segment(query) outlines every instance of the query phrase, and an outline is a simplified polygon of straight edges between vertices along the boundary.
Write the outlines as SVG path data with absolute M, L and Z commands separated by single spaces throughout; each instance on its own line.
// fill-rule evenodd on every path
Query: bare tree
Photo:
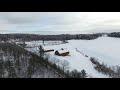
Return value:
M 116 76 L 117 74 L 116 78 L 120 78 L 120 66 L 116 66 Z
M 81 78 L 83 78 L 87 77 L 87 75 L 85 70 L 82 70 L 81 73 Z
M 65 75 L 66 70 L 69 69 L 69 62 L 65 60 L 62 62 L 61 61 L 61 66 L 64 73 Z
M 3 78 L 4 76 L 4 72 L 5 74 L 4 69 L 4 62 L 2 58 L 0 61 L 0 78 Z

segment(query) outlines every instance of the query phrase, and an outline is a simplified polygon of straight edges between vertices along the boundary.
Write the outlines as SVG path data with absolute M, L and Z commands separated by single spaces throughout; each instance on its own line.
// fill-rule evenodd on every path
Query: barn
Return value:
M 69 51 L 66 49 L 60 48 L 62 49 L 58 50 L 55 51 L 55 55 L 62 56 L 68 56 L 69 55 Z
M 53 49 L 47 49 L 43 48 L 44 52 L 53 52 L 55 50 Z
M 49 50 L 44 50 L 44 52 L 51 52 L 55 50 L 53 49 L 47 49 Z

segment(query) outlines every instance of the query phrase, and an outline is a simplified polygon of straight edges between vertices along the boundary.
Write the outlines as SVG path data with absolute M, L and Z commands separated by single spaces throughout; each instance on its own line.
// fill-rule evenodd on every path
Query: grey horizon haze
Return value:
M 70 34 L 75 33 L 88 33 L 105 32 L 120 32 L 120 12 L 0 12 L 0 33 L 21 33 L 38 34 L 52 34 L 63 33 L 61 34 L 68 33 Z

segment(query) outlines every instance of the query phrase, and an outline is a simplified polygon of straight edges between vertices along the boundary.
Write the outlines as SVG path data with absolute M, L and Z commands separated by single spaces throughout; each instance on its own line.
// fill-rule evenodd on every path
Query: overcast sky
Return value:
M 61 31 L 70 31 L 68 32 L 78 31 L 82 33 L 83 32 L 103 32 L 116 31 L 120 31 L 120 12 L 0 12 L 0 33 L 39 33 L 42 31 L 52 31 L 56 32 Z

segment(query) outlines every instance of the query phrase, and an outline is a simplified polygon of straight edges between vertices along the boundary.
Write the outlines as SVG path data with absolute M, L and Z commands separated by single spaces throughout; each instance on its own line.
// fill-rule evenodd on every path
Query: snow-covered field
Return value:
M 43 45 L 43 41 L 39 40 L 41 41 L 36 41 L 26 42 L 28 48 L 29 47 L 37 47 L 41 45 Z M 49 46 L 54 45 L 58 45 L 62 43 L 62 41 L 44 41 L 44 46 L 48 46 L 49 44 Z
M 68 42 L 71 43 L 71 46 L 76 47 L 77 47 L 77 49 L 91 57 L 94 57 L 98 59 L 98 61 L 102 63 L 103 61 L 106 65 L 107 64 L 110 66 L 120 65 L 120 38 L 104 37 L 100 37 L 100 38 L 93 40 L 72 40 Z
M 90 58 L 90 57 L 94 57 L 98 59 L 98 61 L 102 63 L 103 62 L 108 65 L 111 66 L 120 65 L 120 47 L 119 49 L 120 45 L 120 40 L 119 38 L 115 38 L 103 36 L 104 37 L 99 37 L 98 39 L 92 40 L 71 40 L 67 41 L 70 43 L 62 44 L 61 43 L 56 45 L 55 44 L 53 45 L 49 44 L 44 46 L 45 49 L 54 49 L 56 52 L 56 50 L 60 50 L 61 48 L 66 49 L 70 52 L 69 56 L 61 57 L 63 56 L 58 56 L 54 55 L 54 52 L 48 52 L 47 55 L 49 57 L 49 61 L 54 62 L 55 62 L 59 65 L 63 63 L 65 62 L 63 61 L 67 61 L 69 64 L 69 68 L 66 68 L 70 70 L 76 69 L 80 71 L 80 70 L 84 69 L 90 77 L 91 76 L 97 78 L 107 78 L 108 76 L 102 74 L 97 72 L 94 68 L 94 65 L 91 63 Z M 38 48 L 36 47 L 32 47 L 34 48 L 27 48 L 27 50 L 34 52 L 38 52 Z M 85 57 L 86 54 L 89 57 Z M 28 44 L 32 44 L 30 43 L 32 42 L 28 43 Z M 31 43 L 34 44 L 34 42 Z M 40 43 L 39 44 L 40 46 Z

